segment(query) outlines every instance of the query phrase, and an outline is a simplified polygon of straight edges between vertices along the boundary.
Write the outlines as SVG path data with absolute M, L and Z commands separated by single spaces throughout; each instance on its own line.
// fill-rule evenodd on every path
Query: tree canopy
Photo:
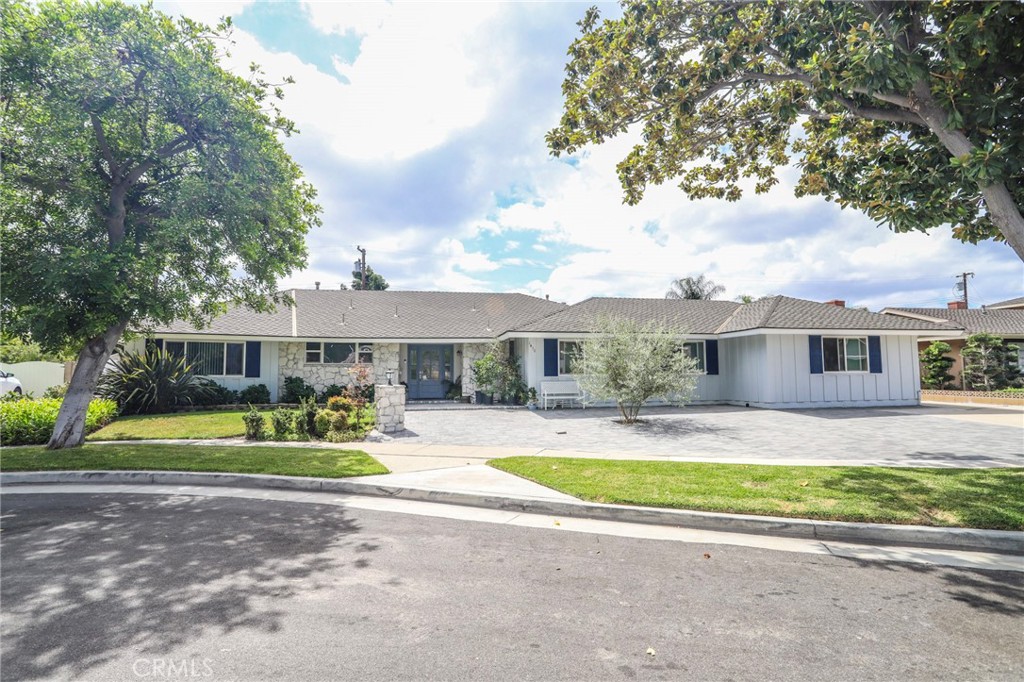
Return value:
M 684 404 L 692 398 L 697 384 L 697 360 L 686 354 L 683 347 L 684 338 L 660 321 L 642 323 L 627 319 L 608 317 L 595 320 L 592 335 L 583 340 L 577 353 L 570 359 L 572 370 L 588 402 L 614 399 L 625 424 L 636 423 L 641 407 L 650 399 L 661 398 L 674 404 Z
M 719 285 L 701 274 L 695 277 L 686 277 L 672 281 L 670 290 L 666 292 L 665 299 L 710 300 L 725 292 L 725 286 Z
M 90 397 L 98 374 L 124 329 L 185 319 L 202 326 L 231 300 L 263 310 L 275 301 L 277 279 L 306 264 L 305 233 L 319 222 L 314 190 L 285 151 L 281 138 L 295 131 L 276 106 L 282 88 L 268 82 L 254 64 L 247 79 L 231 74 L 219 65 L 223 50 L 230 45 L 229 21 L 213 29 L 185 18 L 175 20 L 146 5 L 128 5 L 112 0 L 89 3 L 61 0 L 36 4 L 5 1 L 0 56 L 4 69 L 0 95 L 4 112 L 0 138 L 4 152 L 4 181 L 0 191 L 4 254 L 2 309 L 5 330 L 29 336 L 46 350 L 83 348 L 64 407 Z
M 366 266 L 366 290 L 373 290 L 382 291 L 389 289 L 389 284 L 383 276 L 377 273 L 370 266 Z M 359 271 L 354 271 L 352 284 L 351 288 L 355 290 L 363 290 L 361 275 Z
M 617 167 L 627 203 L 639 202 L 647 186 L 675 179 L 690 198 L 740 199 L 744 180 L 751 178 L 756 192 L 765 192 L 778 182 L 777 169 L 794 161 L 801 171 L 796 194 L 819 195 L 864 212 L 897 232 L 922 231 L 950 223 L 957 238 L 971 243 L 990 238 L 1005 239 L 1024 260 L 1024 4 L 1016 2 L 824 2 L 817 0 L 738 2 L 622 0 L 622 17 L 602 20 L 596 7 L 580 20 L 581 34 L 571 45 L 563 88 L 564 112 L 559 125 L 547 134 L 548 147 L 557 156 L 638 128 L 643 138 Z

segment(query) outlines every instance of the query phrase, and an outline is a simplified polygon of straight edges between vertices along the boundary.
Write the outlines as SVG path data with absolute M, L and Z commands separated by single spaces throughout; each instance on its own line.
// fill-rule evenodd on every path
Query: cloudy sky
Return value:
M 182 2 L 157 4 L 162 10 L 210 22 L 229 14 L 237 27 L 229 67 L 243 73 L 250 62 L 260 63 L 272 79 L 290 74 L 297 82 L 288 88 L 283 110 L 302 130 L 285 144 L 319 191 L 324 225 L 309 235 L 310 267 L 285 281 L 285 286 L 334 288 L 349 280 L 358 245 L 368 249 L 367 262 L 397 289 L 518 291 L 573 303 L 593 295 L 662 297 L 674 278 L 703 273 L 728 289 L 722 298 L 778 293 L 817 300 L 843 298 L 851 305 L 942 306 L 954 297 L 955 274 L 971 270 L 971 305 L 1020 296 L 1024 287 L 1024 265 L 1003 244 L 964 245 L 951 239 L 947 229 L 928 234 L 894 235 L 862 215 L 818 199 L 793 197 L 794 170 L 784 170 L 781 184 L 767 195 L 747 194 L 740 202 L 690 201 L 672 184 L 650 190 L 641 205 L 626 207 L 613 169 L 631 145 L 625 138 L 559 160 L 548 156 L 543 137 L 560 116 L 560 89 L 567 48 L 577 32 L 576 22 L 591 3 Z

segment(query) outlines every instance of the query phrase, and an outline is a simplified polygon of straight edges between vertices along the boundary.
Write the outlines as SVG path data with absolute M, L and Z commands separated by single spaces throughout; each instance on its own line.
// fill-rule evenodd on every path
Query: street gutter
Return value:
M 829 541 L 980 551 L 1024 555 L 1024 532 L 906 525 L 857 523 L 667 509 L 487 494 L 477 494 L 439 489 L 391 486 L 362 482 L 355 478 L 341 479 L 244 474 L 156 471 L 48 471 L 44 472 L 0 472 L 0 486 L 55 484 L 138 484 L 286 489 L 422 501 L 534 514 L 675 527 L 713 531 L 788 537 Z

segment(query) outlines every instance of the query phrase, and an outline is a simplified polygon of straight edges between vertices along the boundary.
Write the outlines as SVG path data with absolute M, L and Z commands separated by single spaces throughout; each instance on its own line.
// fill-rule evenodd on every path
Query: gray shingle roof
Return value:
M 935 331 L 939 331 L 950 326 L 909 318 L 904 318 L 784 296 L 772 296 L 745 305 L 719 329 L 719 333 L 725 333 L 759 329 L 820 329 Z
M 1024 308 L 1024 297 L 1019 297 L 987 305 L 986 307 L 999 309 L 1006 308 Z
M 745 305 L 733 302 L 665 299 L 592 298 L 519 328 L 513 331 L 540 333 L 584 333 L 593 329 L 594 321 L 601 316 L 622 317 L 638 321 L 659 320 L 682 333 L 697 334 L 720 334 L 757 329 L 822 329 L 937 331 L 952 328 L 947 325 L 868 312 L 782 296 L 772 296 Z
M 428 338 L 457 339 L 486 339 L 493 338 L 512 328 L 565 308 L 565 304 L 553 302 L 522 294 L 394 291 L 295 290 L 287 292 L 295 297 L 295 336 L 299 338 L 407 339 Z M 282 305 L 273 313 L 259 314 L 237 306 L 213 321 L 210 327 L 200 330 L 181 322 L 156 329 L 155 333 L 189 333 L 238 336 L 291 337 L 293 309 Z
M 657 320 L 682 333 L 699 334 L 712 334 L 741 304 L 725 301 L 704 301 L 669 299 L 623 298 L 590 298 L 541 319 L 517 328 L 513 331 L 539 333 L 583 333 L 593 330 L 595 321 L 602 316 L 624 318 L 640 322 Z
M 894 317 L 904 314 L 926 317 L 945 321 L 947 326 L 952 325 L 969 333 L 986 333 L 1015 338 L 1024 338 L 1024 309 L 986 309 L 910 308 L 886 308 L 885 312 Z

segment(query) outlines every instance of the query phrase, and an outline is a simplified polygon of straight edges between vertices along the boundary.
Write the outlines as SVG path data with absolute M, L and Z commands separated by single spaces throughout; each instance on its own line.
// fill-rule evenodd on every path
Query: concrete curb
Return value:
M 50 471 L 46 472 L 0 472 L 0 486 L 60 484 L 142 484 L 285 489 L 393 498 L 547 515 L 655 525 L 673 526 L 712 531 L 792 537 L 828 541 L 1024 554 L 1024 532 L 826 521 L 665 509 L 480 494 L 432 489 L 377 485 L 352 479 L 329 479 L 251 474 L 150 471 Z

